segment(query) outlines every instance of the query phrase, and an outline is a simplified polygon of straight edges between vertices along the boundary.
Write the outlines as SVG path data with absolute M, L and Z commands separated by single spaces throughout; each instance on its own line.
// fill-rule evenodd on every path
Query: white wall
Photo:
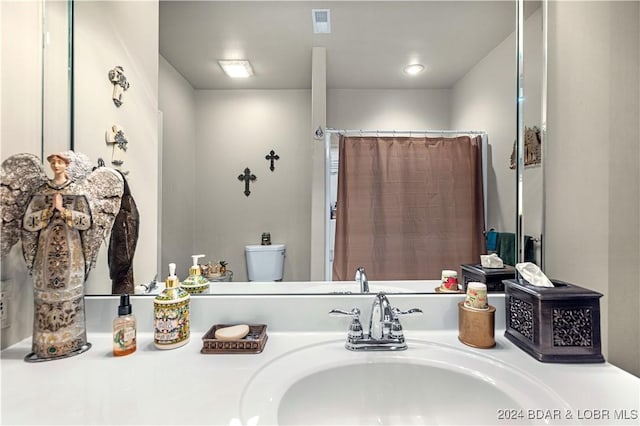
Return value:
M 339 129 L 384 130 L 405 130 L 448 129 L 450 124 L 450 111 L 451 103 L 449 90 L 403 90 L 385 89 L 375 90 L 329 89 L 327 96 L 327 127 Z
M 639 146 L 640 130 L 638 126 L 640 89 L 640 2 L 556 2 L 549 4 L 549 52 L 548 155 L 545 165 L 547 172 L 547 273 L 553 277 L 604 293 L 601 300 L 603 345 L 609 361 L 640 376 L 640 321 L 638 306 L 640 299 L 640 208 Z
M 115 124 L 121 125 L 129 142 L 122 169 L 129 172 L 127 179 L 140 214 L 140 229 L 134 261 L 134 278 L 136 283 L 146 283 L 154 277 L 158 268 L 157 262 L 159 198 L 158 193 L 160 151 L 158 144 L 158 1 L 103 2 L 75 2 L 75 150 L 86 154 L 94 161 L 101 157 L 109 167 L 113 149 L 105 143 L 105 131 Z M 111 287 L 107 263 L 108 240 L 102 247 L 96 267 L 91 273 L 86 284 L 86 293 L 111 293 Z M 122 107 L 116 107 L 112 100 L 113 87 L 108 78 L 108 71 L 118 65 L 122 66 L 131 88 L 124 92 Z
M 516 216 L 516 183 L 515 170 L 509 168 L 513 145 L 516 135 L 516 78 L 515 33 L 514 32 L 454 85 L 452 104 L 452 120 L 453 128 L 477 128 L 487 131 L 489 144 L 488 155 L 487 226 L 503 232 L 515 232 Z M 526 100 L 524 104 L 525 126 L 541 128 L 541 92 L 542 24 L 542 10 L 541 7 L 526 20 L 524 28 L 525 48 L 525 66 L 524 92 Z M 524 171 L 523 208 L 524 212 L 523 221 L 524 233 L 539 238 L 542 232 L 542 169 L 538 166 L 527 166 Z M 538 253 L 537 260 L 541 260 Z
M 155 275 L 157 259 L 158 171 L 159 154 L 157 133 L 158 25 L 158 1 L 138 2 L 77 2 L 75 6 L 76 21 L 75 34 L 75 150 L 86 154 L 96 162 L 99 156 L 110 162 L 111 150 L 105 143 L 105 129 L 116 123 L 122 125 L 130 142 L 124 168 L 130 170 L 129 183 L 142 217 L 134 267 L 135 281 L 147 281 Z M 62 98 L 56 102 L 56 93 L 65 96 L 64 84 L 57 86 L 58 92 L 47 91 L 45 110 L 41 110 L 41 77 L 42 5 L 40 1 L 1 2 L 2 20 L 2 159 L 19 152 L 29 152 L 41 155 L 41 122 L 43 115 L 48 124 L 44 136 L 44 154 L 68 148 L 68 135 L 64 123 L 56 123 L 53 117 L 59 117 L 58 121 L 65 121 L 66 104 Z M 16 245 L 2 264 L 2 280 L 11 280 L 9 308 L 11 327 L 2 331 L 2 348 L 31 334 L 33 309 L 32 282 L 26 271 L 20 246 Z M 96 268 L 92 271 L 86 285 L 86 293 L 108 293 L 111 287 L 108 270 L 106 243 L 101 250 Z M 118 110 L 111 100 L 112 86 L 107 77 L 108 70 L 117 65 L 123 65 L 132 87 L 125 94 L 123 106 Z M 52 29 L 52 18 L 58 28 L 65 12 L 56 7 L 61 3 L 54 3 L 55 9 L 48 9 L 48 30 Z M 64 49 L 66 41 L 57 33 L 52 33 L 47 49 Z M 47 55 L 47 82 L 51 83 L 49 67 L 66 65 Z M 57 70 L 57 78 L 64 78 L 64 73 Z
M 196 235 L 195 208 L 199 199 L 195 190 L 196 174 L 196 119 L 195 90 L 164 58 L 160 56 L 159 83 L 159 106 L 162 113 L 162 159 L 162 189 L 163 193 L 161 215 L 161 248 L 162 256 L 159 279 L 164 280 L 168 274 L 168 264 L 179 262 L 183 273 L 186 271 L 185 256 L 193 252 Z
M 455 85 L 452 92 L 452 126 L 485 130 L 488 134 L 488 200 L 487 225 L 499 231 L 508 232 L 515 232 L 515 173 L 509 169 L 509 161 L 516 132 L 515 94 L 516 90 L 515 71 L 515 43 L 512 35 L 498 46 Z
M 40 156 L 41 144 L 41 66 L 41 4 L 35 1 L 2 1 L 0 5 L 2 16 L 1 26 L 2 46 L 1 98 L 2 102 L 1 151 L 2 160 L 16 153 L 29 152 Z
M 28 152 L 40 155 L 41 145 L 41 7 L 40 2 L 18 2 L 0 1 L 1 43 L 2 48 L 0 72 L 0 148 L 2 161 L 15 153 Z M 16 244 L 11 252 L 1 263 L 2 290 L 7 298 L 3 300 L 3 309 L 7 309 L 11 326 L 1 330 L 1 347 L 4 348 L 30 335 L 32 331 L 33 303 L 32 281 L 26 269 L 23 258 L 20 244 Z
M 71 11 L 68 2 L 62 1 L 43 1 L 45 37 L 42 62 L 44 71 L 42 84 L 43 90 L 43 110 L 42 125 L 44 138 L 43 143 L 45 157 L 48 153 L 64 151 L 69 149 L 71 130 L 71 109 L 68 104 L 71 83 L 69 70 L 71 63 L 68 30 L 70 23 L 69 15 Z
M 207 255 L 203 262 L 227 260 L 236 281 L 246 281 L 246 266 L 243 247 L 248 244 L 260 244 L 261 232 L 271 232 L 272 243 L 287 243 L 284 278 L 287 282 L 309 279 L 311 200 L 311 168 L 312 146 L 308 137 L 311 124 L 311 91 L 304 90 L 197 90 L 196 95 L 196 183 L 195 190 L 197 201 L 195 210 L 196 236 L 193 251 Z M 251 196 L 244 196 L 244 183 L 237 179 L 247 166 L 257 178 L 250 186 Z M 176 259 L 182 276 L 187 272 L 191 253 L 184 253 L 182 258 Z M 273 172 L 269 170 L 269 163 L 265 158 L 271 149 L 279 156 Z

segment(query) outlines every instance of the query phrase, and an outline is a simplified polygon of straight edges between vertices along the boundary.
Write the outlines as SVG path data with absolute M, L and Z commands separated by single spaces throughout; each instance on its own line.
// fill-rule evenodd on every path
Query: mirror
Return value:
M 323 280 L 314 247 L 320 225 L 313 217 L 315 182 L 324 178 L 317 165 L 311 122 L 312 47 L 326 47 L 326 127 L 350 129 L 481 129 L 488 132 L 486 229 L 515 232 L 514 171 L 508 167 L 515 136 L 515 2 L 160 2 L 158 6 L 151 2 L 79 2 L 75 4 L 75 109 L 74 132 L 77 150 L 110 161 L 112 153 L 104 142 L 104 131 L 116 123 L 128 132 L 130 143 L 123 164 L 143 218 L 134 267 L 137 283 L 166 276 L 166 263 L 177 262 L 179 277 L 185 278 L 192 254 L 205 253 L 204 263 L 226 259 L 236 281 L 246 281 L 244 245 L 259 244 L 262 232 L 269 232 L 274 243 L 286 243 L 285 280 L 296 282 Z M 225 79 L 216 61 L 225 57 L 251 59 L 257 76 L 240 82 Z M 541 17 L 540 2 L 525 2 L 526 49 L 540 52 Z M 123 95 L 123 106 L 113 107 L 106 72 L 120 64 L 132 85 Z M 332 34 L 312 34 L 310 9 L 330 9 Z M 110 292 L 104 263 L 90 277 L 86 293 L 101 294 Z M 428 71 L 415 80 L 406 79 L 400 68 L 411 60 L 424 62 Z M 244 185 L 237 178 L 247 167 L 258 177 L 250 186 L 251 196 L 243 195 Z M 272 173 L 264 157 L 272 150 L 280 156 Z M 527 88 L 527 106 L 542 92 Z M 159 44 L 160 58 L 148 52 Z M 203 60 L 189 65 L 188 54 Z M 148 112 L 156 106 L 162 115 Z
M 544 232 L 545 224 L 544 210 L 545 206 L 544 175 L 544 158 L 546 127 L 546 37 L 546 22 L 547 4 L 543 1 L 536 14 L 535 18 L 525 21 L 522 38 L 524 55 L 523 64 L 524 89 L 525 99 L 523 114 L 523 164 L 523 172 L 522 202 L 523 220 L 521 234 L 532 239 L 533 255 L 541 269 L 545 270 Z M 523 258 L 525 255 L 523 246 Z

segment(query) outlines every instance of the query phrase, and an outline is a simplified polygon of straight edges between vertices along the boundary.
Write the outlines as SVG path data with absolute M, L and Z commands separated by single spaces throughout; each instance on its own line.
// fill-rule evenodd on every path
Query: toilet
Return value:
M 249 245 L 245 246 L 245 252 L 248 276 L 248 281 L 282 281 L 283 275 L 284 260 L 286 251 L 285 244 L 274 244 L 272 245 Z

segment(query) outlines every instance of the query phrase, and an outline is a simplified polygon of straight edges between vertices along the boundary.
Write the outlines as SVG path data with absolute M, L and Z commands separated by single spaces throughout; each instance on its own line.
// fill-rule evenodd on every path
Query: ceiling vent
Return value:
M 313 30 L 315 34 L 322 33 L 331 33 L 330 16 L 330 9 L 312 9 Z

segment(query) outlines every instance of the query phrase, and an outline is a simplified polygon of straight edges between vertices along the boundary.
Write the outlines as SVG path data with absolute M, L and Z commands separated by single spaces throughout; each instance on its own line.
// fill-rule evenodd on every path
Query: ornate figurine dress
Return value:
M 34 317 L 32 347 L 33 352 L 25 357 L 25 361 L 35 362 L 63 358 L 81 353 L 90 348 L 86 335 L 84 307 L 84 282 L 95 263 L 100 246 L 110 230 L 120 207 L 124 184 L 121 175 L 112 169 L 101 167 L 94 170 L 90 161 L 82 154 L 67 151 L 58 155 L 69 160 L 66 170 L 67 181 L 60 185 L 55 185 L 47 178 L 39 158 L 31 154 L 16 154 L 3 161 L 1 169 L 1 256 L 6 256 L 14 244 L 21 240 L 24 259 L 34 282 Z M 57 194 L 61 195 L 62 205 L 55 209 Z
M 85 265 L 80 232 L 89 229 L 91 225 L 91 215 L 87 198 L 83 195 L 77 195 L 77 189 L 74 183 L 67 181 L 64 185 L 56 186 L 50 182 L 42 186 L 31 199 L 24 217 L 23 226 L 26 231 L 39 233 L 35 253 L 28 253 L 35 256 L 33 265 L 34 297 L 34 325 L 32 349 L 35 356 L 44 358 L 65 355 L 91 347 L 87 342 L 84 315 L 84 297 Z M 61 193 L 63 200 L 64 212 L 51 207 L 56 193 Z

